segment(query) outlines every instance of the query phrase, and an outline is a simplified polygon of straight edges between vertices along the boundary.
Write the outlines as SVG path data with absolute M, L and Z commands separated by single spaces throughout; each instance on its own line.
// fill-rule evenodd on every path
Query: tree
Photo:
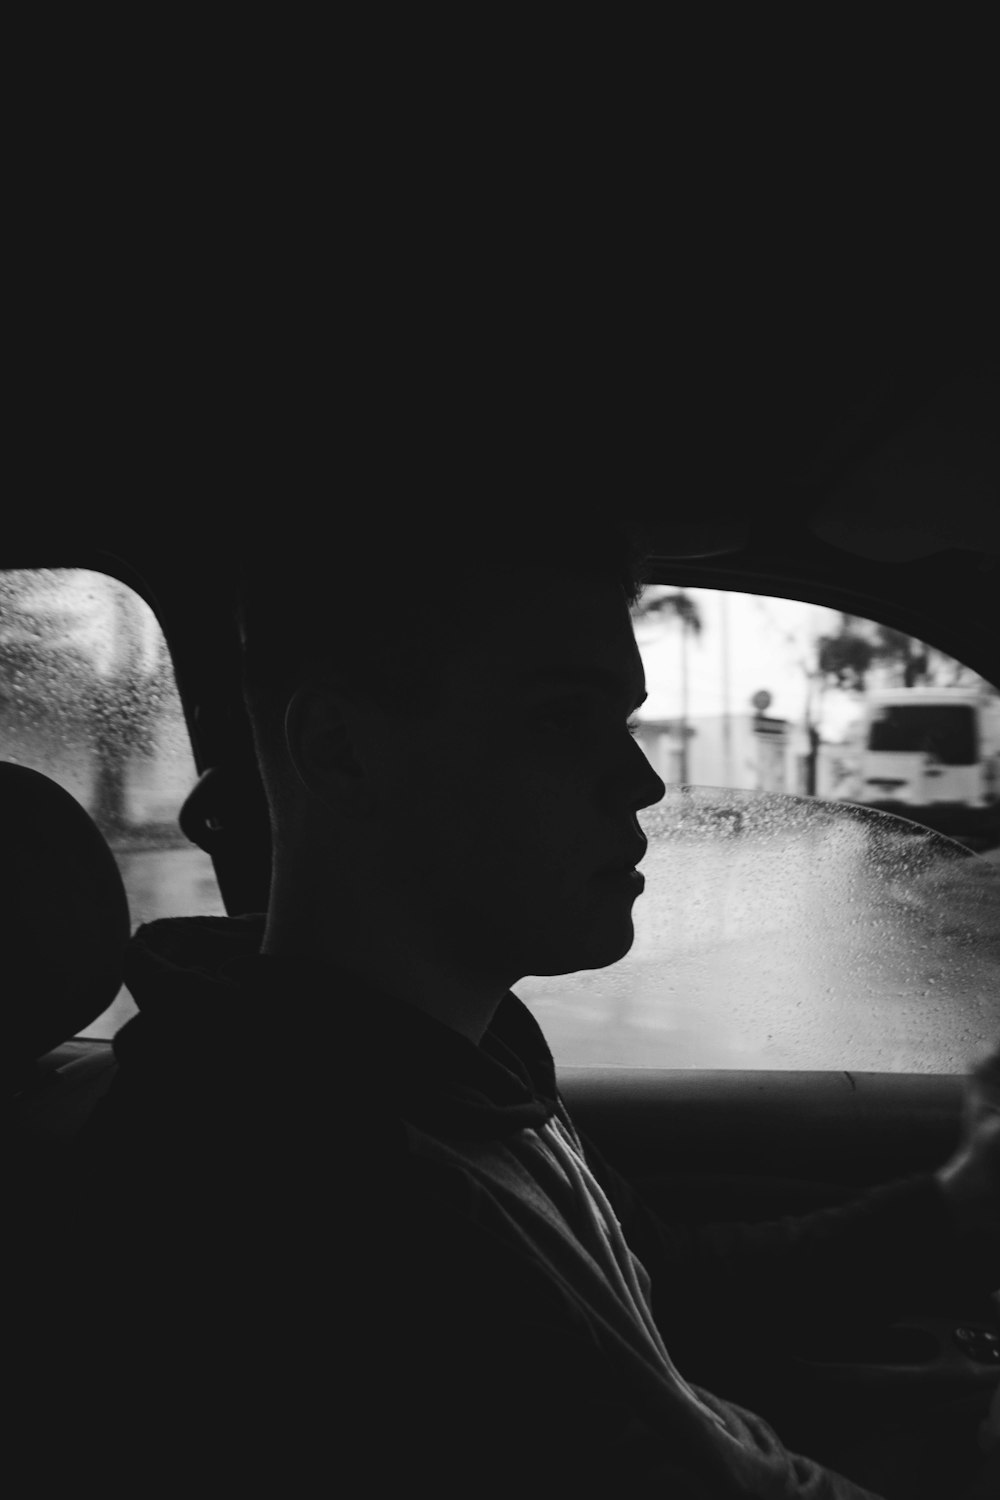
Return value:
M 56 716 L 71 730 L 79 721 L 80 696 L 91 674 L 91 662 L 74 635 L 80 624 L 79 612 L 44 597 L 39 584 L 45 575 L 33 570 L 0 571 L 0 713 L 8 725 Z
M 867 685 L 868 674 L 875 664 L 884 664 L 900 678 L 900 685 L 910 687 L 930 680 L 931 672 L 928 649 L 922 642 L 891 627 L 860 619 L 848 613 L 841 613 L 841 628 L 835 635 L 819 637 L 817 645 L 817 668 L 823 681 L 841 688 L 863 692 Z
M 631 610 L 633 620 L 646 620 L 654 616 L 664 620 L 673 619 L 681 623 L 683 635 L 689 633 L 700 635 L 703 628 L 703 621 L 696 602 L 682 588 L 659 596 L 647 588 Z
M 687 647 L 689 635 L 701 635 L 703 624 L 701 614 L 695 601 L 682 588 L 662 594 L 646 589 L 631 610 L 633 621 L 648 620 L 651 616 L 663 620 L 674 620 L 680 624 L 681 680 L 681 701 L 679 721 L 680 756 L 680 781 L 685 784 L 689 779 L 688 671 Z
M 127 829 L 127 777 L 130 758 L 135 751 L 150 748 L 150 679 L 142 669 L 142 641 L 138 599 L 125 586 L 111 582 L 111 661 L 108 675 L 95 674 L 90 687 L 91 738 L 96 760 L 91 812 L 99 827 L 110 837 Z

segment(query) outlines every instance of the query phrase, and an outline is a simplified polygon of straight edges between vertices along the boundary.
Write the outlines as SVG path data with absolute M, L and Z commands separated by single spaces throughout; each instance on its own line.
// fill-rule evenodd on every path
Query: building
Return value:
M 728 787 L 805 796 L 809 791 L 810 736 L 806 727 L 760 713 L 692 715 L 686 722 L 687 762 L 685 775 L 682 747 L 682 721 L 678 718 L 641 718 L 636 737 L 652 766 L 666 782 Z M 838 745 L 816 743 L 815 796 L 833 798 L 842 795 Z

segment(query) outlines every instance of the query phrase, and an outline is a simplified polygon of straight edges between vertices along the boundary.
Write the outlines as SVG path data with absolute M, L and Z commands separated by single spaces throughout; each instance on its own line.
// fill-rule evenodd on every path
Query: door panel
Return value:
M 635 1182 L 676 1175 L 801 1182 L 854 1192 L 909 1173 L 934 1169 L 948 1156 L 958 1139 L 964 1080 L 954 1075 L 824 1072 L 611 1069 L 565 1067 L 559 1070 L 561 1092 L 579 1126 L 629 1179 Z
M 564 1068 L 559 1071 L 560 1091 L 577 1125 L 665 1221 L 677 1226 L 775 1220 L 849 1202 L 870 1187 L 936 1168 L 949 1156 L 959 1137 L 964 1082 L 951 1075 L 687 1071 Z M 992 1388 L 1000 1368 L 1000 1306 L 951 1284 L 931 1289 L 903 1313 L 829 1325 L 818 1310 L 814 1326 L 805 1319 L 791 1350 L 771 1343 L 758 1330 L 749 1340 L 725 1319 L 717 1327 L 708 1308 L 703 1338 L 674 1350 L 694 1380 L 769 1417 L 784 1439 L 808 1452 L 816 1412 L 837 1413 L 845 1429 L 877 1412 L 887 1424 L 959 1399 L 975 1402 Z

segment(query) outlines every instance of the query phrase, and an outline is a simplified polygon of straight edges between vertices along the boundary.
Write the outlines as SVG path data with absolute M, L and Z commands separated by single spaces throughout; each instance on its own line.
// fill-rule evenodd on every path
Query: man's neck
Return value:
M 273 910 L 269 914 L 261 951 L 270 956 L 308 958 L 357 975 L 373 988 L 412 1005 L 478 1045 L 510 985 L 496 976 L 485 977 L 430 955 L 417 935 L 401 941 L 398 934 L 383 934 L 371 943 L 360 942 L 357 926 L 333 939 L 326 925 L 318 932 L 315 924 L 288 918 Z

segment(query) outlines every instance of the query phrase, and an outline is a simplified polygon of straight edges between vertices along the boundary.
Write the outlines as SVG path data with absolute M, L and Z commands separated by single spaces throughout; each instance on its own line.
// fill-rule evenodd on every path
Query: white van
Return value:
M 867 696 L 861 736 L 860 783 L 856 800 L 894 812 L 953 835 L 995 833 L 1000 827 L 1000 697 L 977 688 L 942 688 L 918 687 L 874 690 Z

